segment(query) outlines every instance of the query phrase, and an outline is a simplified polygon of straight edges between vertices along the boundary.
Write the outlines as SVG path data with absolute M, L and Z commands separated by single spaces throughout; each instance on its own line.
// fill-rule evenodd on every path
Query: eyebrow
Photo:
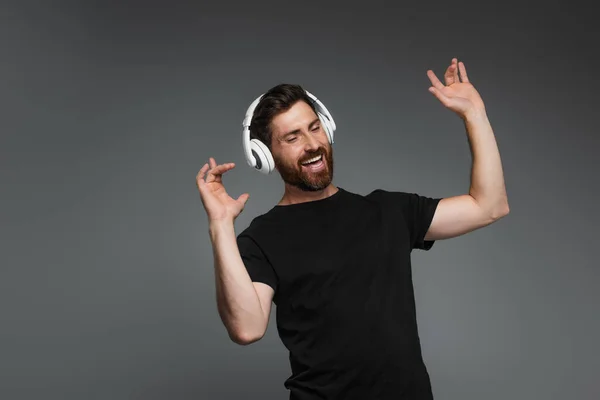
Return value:
M 300 130 L 299 129 L 295 129 L 297 130 L 290 131 L 282 135 L 281 137 L 284 138 L 290 135 L 295 134 L 300 132 Z M 311 121 L 309 125 L 309 129 L 316 123 L 320 122 L 320 121 L 319 117 L 318 117 Z

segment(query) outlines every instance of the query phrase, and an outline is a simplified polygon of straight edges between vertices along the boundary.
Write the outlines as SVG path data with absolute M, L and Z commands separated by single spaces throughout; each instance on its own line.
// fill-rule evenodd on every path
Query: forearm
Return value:
M 209 231 L 213 247 L 216 291 L 218 312 L 232 339 L 237 342 L 243 342 L 254 339 L 262 335 L 265 329 L 264 322 L 265 320 L 258 295 L 241 258 L 237 244 L 233 223 L 210 223 Z
M 505 215 L 508 211 L 508 202 L 501 159 L 494 133 L 484 109 L 467 115 L 464 119 L 465 126 L 467 131 L 472 158 L 471 181 L 469 193 L 477 202 L 483 210 L 494 218 Z

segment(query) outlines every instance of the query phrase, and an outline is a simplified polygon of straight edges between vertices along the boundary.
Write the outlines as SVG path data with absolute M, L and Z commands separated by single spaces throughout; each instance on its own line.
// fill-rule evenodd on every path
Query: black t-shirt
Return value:
M 355 194 L 338 186 L 338 191 L 324 199 L 290 205 L 278 205 L 254 219 L 237 237 L 240 254 L 252 280 L 270 285 L 275 289 L 276 320 L 279 336 L 288 350 L 292 374 L 283 384 L 290 390 L 290 400 L 342 399 L 346 400 L 405 399 L 433 399 L 429 376 L 423 361 L 417 326 L 410 258 L 412 249 L 429 250 L 435 242 L 423 240 L 440 199 L 422 196 L 418 194 L 377 189 L 366 195 Z

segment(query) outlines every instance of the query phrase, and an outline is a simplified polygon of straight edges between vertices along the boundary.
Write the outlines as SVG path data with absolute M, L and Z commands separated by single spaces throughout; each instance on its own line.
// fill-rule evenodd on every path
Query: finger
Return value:
M 458 62 L 457 58 L 453 58 L 452 62 L 454 75 L 454 81 L 455 83 L 459 83 L 461 82 L 460 80 L 458 66 Z
M 202 167 L 197 174 L 196 179 L 203 179 L 205 174 L 209 168 L 209 164 L 207 163 L 205 163 Z
M 208 172 L 207 178 L 207 182 L 211 181 L 221 181 L 221 176 L 226 172 L 231 169 L 235 167 L 235 163 L 225 163 L 227 164 L 222 164 L 210 169 Z
M 458 69 L 457 58 L 453 58 L 450 65 L 447 69 L 444 76 L 446 85 L 448 86 L 453 84 L 456 83 L 460 83 L 460 77 L 459 79 Z
M 448 86 L 454 83 L 455 83 L 454 78 L 454 68 L 453 70 L 454 65 L 452 62 L 451 64 L 446 70 L 444 76 L 445 85 Z
M 221 175 L 227 171 L 233 168 L 234 168 L 235 164 L 233 163 L 226 163 L 224 164 L 218 165 L 213 168 L 211 168 L 208 172 L 214 175 Z
M 449 98 L 442 93 L 438 88 L 434 87 L 430 87 L 428 90 L 435 96 L 441 101 L 444 106 L 448 106 L 449 104 Z
M 207 163 L 202 166 L 202 167 L 199 171 L 196 177 L 196 181 L 198 186 L 200 187 L 204 182 L 204 176 L 207 171 L 209 167 L 209 164 Z
M 437 77 L 432 70 L 428 70 L 427 73 L 428 76 L 433 86 L 439 90 L 441 90 L 444 86 L 440 80 Z
M 463 82 L 469 82 L 469 81 L 464 63 L 461 61 L 458 65 L 462 79 Z
M 249 194 L 247 193 L 242 193 L 237 199 L 237 201 L 241 202 L 243 206 L 244 205 L 245 205 L 249 197 Z
M 209 182 L 215 181 L 219 173 L 217 169 L 217 171 L 214 170 L 217 168 L 216 160 L 213 157 L 209 157 L 209 165 L 210 167 L 207 174 L 207 178 L 206 181 Z

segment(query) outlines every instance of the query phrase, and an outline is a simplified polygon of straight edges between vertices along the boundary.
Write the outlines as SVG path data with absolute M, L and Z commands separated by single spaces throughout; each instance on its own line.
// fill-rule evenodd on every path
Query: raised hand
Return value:
M 482 98 L 474 87 L 469 81 L 465 66 L 463 62 L 458 62 L 457 58 L 453 58 L 451 64 L 447 69 L 444 75 L 445 85 L 439 80 L 432 70 L 427 70 L 427 74 L 433 86 L 429 87 L 429 91 L 437 97 L 443 105 L 456 113 L 463 119 L 472 114 L 480 114 L 485 112 L 485 107 Z
M 249 197 L 249 193 L 244 193 L 236 199 L 234 199 L 228 195 L 222 182 L 222 175 L 235 167 L 235 163 L 228 163 L 217 165 L 215 159 L 210 157 L 209 162 L 204 165 L 197 174 L 196 181 L 202 202 L 210 222 L 224 221 L 229 222 L 233 222 L 238 215 L 243 211 L 245 204 Z

